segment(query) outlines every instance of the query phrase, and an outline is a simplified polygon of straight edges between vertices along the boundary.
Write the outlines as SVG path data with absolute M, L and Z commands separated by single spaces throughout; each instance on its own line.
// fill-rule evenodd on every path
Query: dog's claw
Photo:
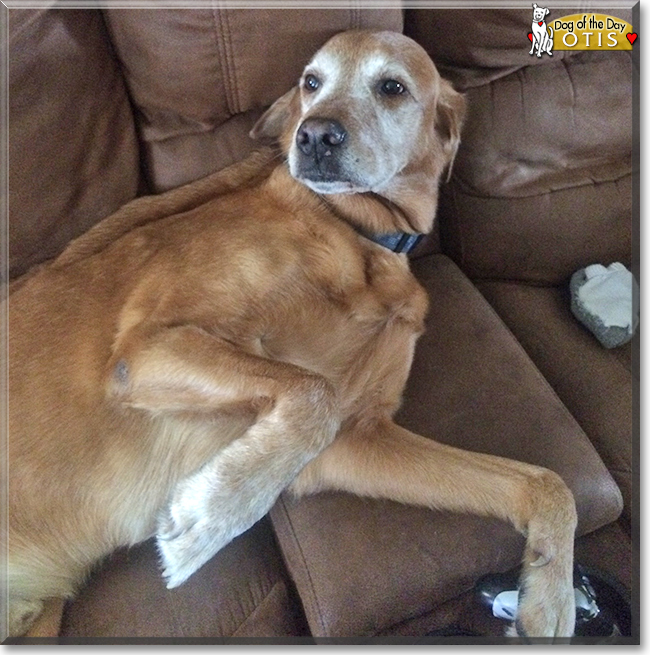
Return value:
M 163 564 L 163 576 L 167 581 L 167 588 L 171 589 L 180 585 L 200 568 L 230 540 L 229 536 L 225 538 L 215 534 L 213 529 L 203 522 L 198 522 L 187 529 L 179 528 L 171 532 L 157 535 L 157 543 Z
M 235 510 L 241 503 L 236 495 L 218 495 L 218 488 L 212 484 L 201 484 L 201 475 L 178 484 L 169 506 L 159 517 L 156 537 L 158 549 L 162 560 L 163 576 L 169 589 L 179 586 L 248 526 L 242 526 L 238 520 L 238 514 Z

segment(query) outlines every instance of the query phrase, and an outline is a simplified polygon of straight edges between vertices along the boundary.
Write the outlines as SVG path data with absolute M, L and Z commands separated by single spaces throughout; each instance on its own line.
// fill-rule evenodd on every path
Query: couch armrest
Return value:
M 420 340 L 398 423 L 409 429 L 452 445 L 526 461 L 551 468 L 561 475 L 575 495 L 579 516 L 579 533 L 588 532 L 616 520 L 622 509 L 621 494 L 589 440 L 505 326 L 464 274 L 444 255 L 436 255 L 416 261 L 414 268 L 434 299 L 425 334 Z M 390 502 L 356 498 L 348 495 L 327 493 L 297 500 L 285 495 L 270 513 L 278 539 L 301 598 L 314 637 L 366 637 L 379 634 L 397 623 L 422 614 L 469 589 L 481 574 L 513 568 L 522 558 L 523 539 L 511 527 L 497 520 L 435 512 Z

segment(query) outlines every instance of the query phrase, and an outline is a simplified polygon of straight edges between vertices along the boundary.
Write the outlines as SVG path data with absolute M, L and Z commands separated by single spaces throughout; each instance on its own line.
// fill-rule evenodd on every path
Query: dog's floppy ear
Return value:
M 299 88 L 296 86 L 282 96 L 272 104 L 269 108 L 258 120 L 249 133 L 250 137 L 254 139 L 262 138 L 277 139 L 281 137 L 289 123 L 299 114 Z
M 450 180 L 452 167 L 460 142 L 461 130 L 466 111 L 466 103 L 464 95 L 454 90 L 452 86 L 448 81 L 441 79 L 441 86 L 436 111 L 436 119 L 435 124 L 438 135 L 442 143 L 444 153 L 448 156 L 446 166 L 448 171 L 446 182 Z

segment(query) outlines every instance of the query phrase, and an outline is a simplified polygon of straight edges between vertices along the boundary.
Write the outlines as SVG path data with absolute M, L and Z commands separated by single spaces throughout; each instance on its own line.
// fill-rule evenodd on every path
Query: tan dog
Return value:
M 407 257 L 371 240 L 380 233 L 425 233 L 433 226 L 439 178 L 455 157 L 465 102 L 438 73 L 423 49 L 399 33 L 355 32 L 333 37 L 307 66 L 299 85 L 275 103 L 254 128 L 254 134 L 279 138 L 288 166 L 268 149 L 223 172 L 161 196 L 135 200 L 70 245 L 57 260 L 18 285 L 10 297 L 10 502 L 9 581 L 11 635 L 24 634 L 46 606 L 31 634 L 55 633 L 63 598 L 71 597 L 93 564 L 118 547 L 157 536 L 169 588 L 179 585 L 228 542 L 263 516 L 286 487 L 303 494 L 331 488 L 431 507 L 499 516 L 527 535 L 518 630 L 532 636 L 571 636 L 575 618 L 572 578 L 572 548 L 576 518 L 573 496 L 556 474 L 531 465 L 455 449 L 406 431 L 393 423 L 427 307 L 427 296 L 410 273 Z

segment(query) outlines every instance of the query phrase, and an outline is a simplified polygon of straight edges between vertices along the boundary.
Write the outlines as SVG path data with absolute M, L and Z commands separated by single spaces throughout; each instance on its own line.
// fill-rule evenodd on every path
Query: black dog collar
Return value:
M 419 233 L 414 234 L 402 232 L 379 234 L 370 234 L 364 231 L 363 236 L 376 243 L 396 253 L 411 253 L 426 235 Z

